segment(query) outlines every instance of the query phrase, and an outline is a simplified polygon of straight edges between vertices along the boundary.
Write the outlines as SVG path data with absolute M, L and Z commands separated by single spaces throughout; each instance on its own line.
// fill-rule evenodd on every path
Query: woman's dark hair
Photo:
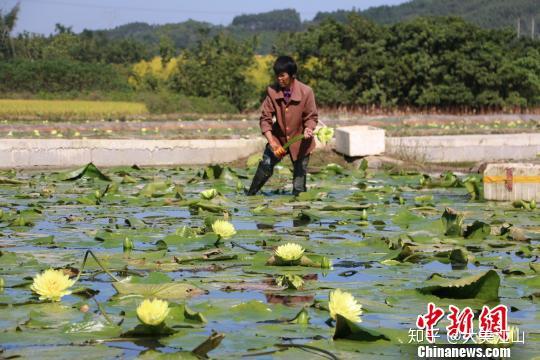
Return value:
M 273 66 L 273 69 L 276 76 L 284 72 L 288 73 L 290 77 L 294 76 L 297 72 L 297 65 L 291 56 L 279 56 L 276 60 Z

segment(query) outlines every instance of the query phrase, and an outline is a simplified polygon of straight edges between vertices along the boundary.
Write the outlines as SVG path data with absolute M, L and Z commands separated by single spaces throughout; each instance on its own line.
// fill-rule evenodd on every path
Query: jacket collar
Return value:
M 296 79 L 294 79 L 291 88 L 292 92 L 291 96 L 291 100 L 297 101 L 301 101 L 302 98 L 300 90 L 299 81 Z M 278 89 L 279 89 L 276 93 L 276 99 L 283 98 L 284 98 L 283 90 L 277 84 Z

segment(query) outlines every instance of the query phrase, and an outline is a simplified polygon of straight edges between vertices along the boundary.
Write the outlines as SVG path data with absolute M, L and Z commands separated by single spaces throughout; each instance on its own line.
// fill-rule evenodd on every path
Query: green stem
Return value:
M 97 300 L 94 296 L 93 299 L 95 302 L 99 310 L 107 321 L 110 323 L 108 324 L 114 325 L 113 321 L 110 318 L 102 306 Z
M 320 353 L 325 355 L 329 358 L 333 360 L 338 360 L 338 357 L 336 356 L 332 353 L 326 350 L 314 346 L 299 344 L 276 344 L 273 346 L 275 346 L 279 348 L 298 348 L 304 350 L 312 350 Z
M 256 250 L 250 249 L 233 241 L 231 241 L 231 244 L 234 248 L 235 246 L 252 253 L 257 253 L 260 251 Z
M 78 281 L 85 267 L 88 257 L 88 255 L 91 255 L 99 266 L 103 269 L 103 271 L 109 275 L 114 281 L 119 282 L 120 280 L 113 275 L 100 261 L 94 254 L 91 250 L 87 250 L 84 257 L 83 262 L 83 263 L 75 281 Z
M 300 134 L 290 139 L 283 147 L 285 150 L 291 145 L 296 142 L 300 141 L 304 139 L 304 135 L 302 134 Z

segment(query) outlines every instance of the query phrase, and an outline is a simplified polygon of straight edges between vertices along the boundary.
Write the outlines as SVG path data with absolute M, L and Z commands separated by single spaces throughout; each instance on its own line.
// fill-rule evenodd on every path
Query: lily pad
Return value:
M 497 272 L 492 269 L 487 272 L 458 279 L 445 279 L 439 276 L 435 276 L 427 283 L 435 283 L 418 289 L 422 294 L 431 294 L 442 298 L 465 299 L 477 299 L 485 301 L 497 300 L 499 297 L 500 278 Z

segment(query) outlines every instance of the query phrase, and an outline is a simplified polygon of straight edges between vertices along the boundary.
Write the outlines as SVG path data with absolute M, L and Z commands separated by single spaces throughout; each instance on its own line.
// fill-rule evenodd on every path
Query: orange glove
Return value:
M 275 149 L 274 148 L 274 153 L 276 157 L 281 158 L 286 155 L 286 150 L 281 146 L 280 146 Z
M 286 153 L 286 151 L 276 139 L 271 139 L 274 140 L 270 142 L 270 147 L 271 147 L 273 151 L 275 156 L 278 158 L 282 158 Z

